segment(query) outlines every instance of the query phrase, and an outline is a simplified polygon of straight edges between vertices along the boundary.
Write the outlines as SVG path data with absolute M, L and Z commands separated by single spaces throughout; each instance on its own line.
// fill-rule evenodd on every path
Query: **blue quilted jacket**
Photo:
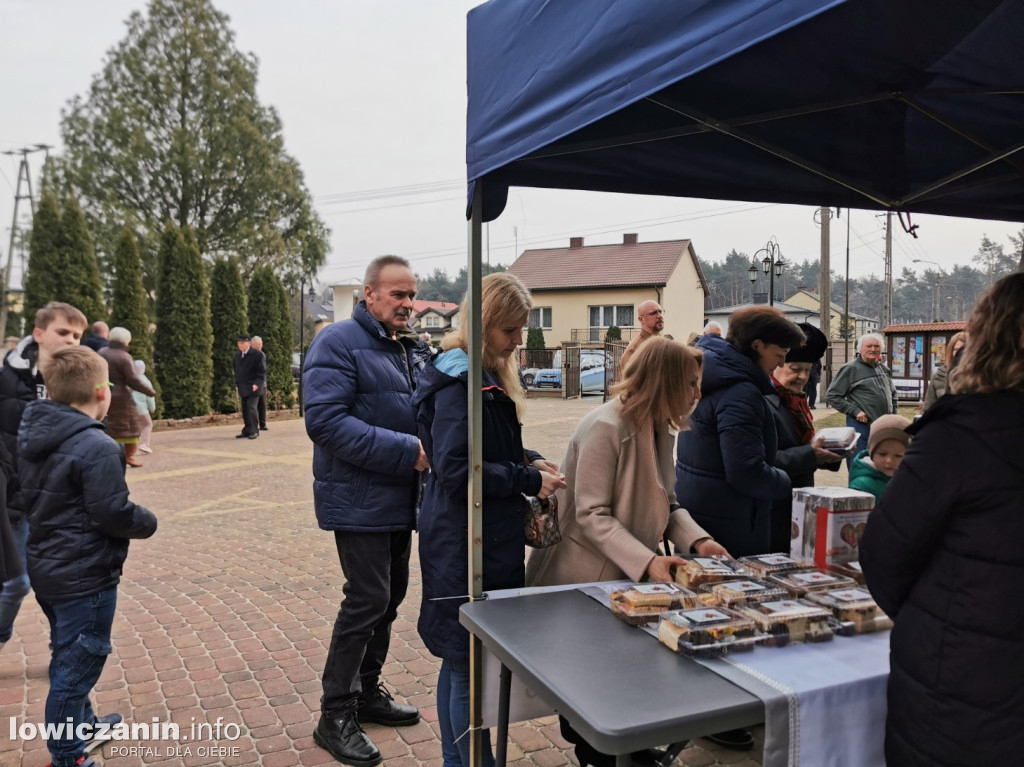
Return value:
M 416 418 L 412 397 L 418 375 L 432 352 L 413 332 L 400 333 L 396 341 L 360 302 L 351 319 L 329 325 L 316 336 L 307 353 L 303 373 L 303 389 L 306 431 L 314 444 L 313 468 L 315 510 L 319 526 L 326 530 L 352 532 L 394 532 L 414 529 L 418 479 L 414 466 L 419 455 Z

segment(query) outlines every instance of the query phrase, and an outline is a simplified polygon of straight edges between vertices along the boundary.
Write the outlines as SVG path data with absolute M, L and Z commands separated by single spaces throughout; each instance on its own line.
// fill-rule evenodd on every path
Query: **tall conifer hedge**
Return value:
M 211 275 L 211 320 L 213 331 L 213 380 L 211 394 L 211 402 L 214 412 L 231 413 L 239 411 L 239 404 L 234 373 L 233 361 L 237 348 L 237 339 L 239 335 L 247 332 L 246 297 L 237 260 L 233 258 L 222 258 L 214 262 Z
M 32 331 L 36 311 L 48 302 L 55 299 L 59 290 L 58 279 L 60 267 L 58 249 L 60 222 L 60 206 L 55 196 L 49 192 L 44 192 L 34 216 L 24 286 L 23 312 L 26 333 Z
M 84 213 L 75 198 L 69 196 L 65 202 L 60 220 L 58 243 L 57 292 L 52 300 L 64 301 L 80 309 L 91 323 L 98 320 L 108 320 L 102 292 L 102 285 L 92 239 Z

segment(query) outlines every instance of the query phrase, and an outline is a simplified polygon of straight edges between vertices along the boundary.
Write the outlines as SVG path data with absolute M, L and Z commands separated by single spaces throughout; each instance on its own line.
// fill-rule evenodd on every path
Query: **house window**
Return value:
M 439 316 L 435 314 L 427 314 L 423 319 L 423 326 L 430 328 L 437 328 L 441 326 L 441 322 Z
M 604 306 L 589 306 L 590 322 L 590 328 L 606 328 L 614 325 L 620 327 L 632 327 L 634 323 L 634 307 L 630 305 L 608 305 Z
M 552 311 L 551 307 L 535 307 L 530 310 L 529 314 L 528 327 L 537 327 L 546 330 L 552 329 Z

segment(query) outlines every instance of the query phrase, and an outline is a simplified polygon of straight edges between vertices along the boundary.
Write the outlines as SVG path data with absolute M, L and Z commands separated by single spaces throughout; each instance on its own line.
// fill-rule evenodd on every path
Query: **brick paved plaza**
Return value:
M 99 713 L 122 712 L 128 722 L 176 722 L 181 736 L 177 741 L 123 741 L 106 745 L 95 759 L 106 766 L 260 764 L 270 767 L 334 764 L 329 754 L 314 745 L 311 734 L 319 713 L 320 677 L 341 592 L 342 578 L 331 535 L 317 528 L 312 508 L 311 447 L 300 420 L 271 420 L 270 430 L 254 441 L 234 439 L 238 425 L 158 432 L 153 438 L 154 453 L 128 475 L 133 499 L 157 513 L 161 527 L 152 539 L 133 542 L 121 585 L 112 641 L 114 649 L 94 696 Z M 426 651 L 416 632 L 420 587 L 415 545 L 410 589 L 396 625 L 384 681 L 400 697 L 419 707 L 424 717 L 418 726 L 399 728 L 366 726 L 390 767 L 441 766 L 434 697 L 439 662 Z M 46 620 L 30 595 L 20 613 L 13 638 L 0 653 L 0 767 L 41 767 L 49 761 L 43 740 L 11 740 L 9 721 L 42 723 L 49 657 Z M 526 432 L 528 445 L 558 460 L 577 421 L 601 400 L 531 399 Z M 512 727 L 509 762 L 544 767 L 575 763 L 553 717 Z M 698 739 L 676 763 L 694 767 L 760 764 L 757 755 L 728 752 Z M 846 483 L 845 469 L 837 475 L 819 472 L 821 481 Z

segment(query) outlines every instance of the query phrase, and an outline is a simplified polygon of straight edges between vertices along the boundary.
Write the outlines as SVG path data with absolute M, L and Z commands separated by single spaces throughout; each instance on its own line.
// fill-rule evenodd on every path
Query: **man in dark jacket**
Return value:
M 243 430 L 236 438 L 256 439 L 259 435 L 258 415 L 257 411 L 260 388 L 265 385 L 266 373 L 266 358 L 262 351 L 251 348 L 250 336 L 244 334 L 237 337 L 238 350 L 233 359 L 236 384 L 242 407 L 243 423 Z
M 266 356 L 263 350 L 263 339 L 257 335 L 253 335 L 251 341 L 252 349 L 259 352 L 264 355 L 264 376 L 259 386 L 257 409 L 259 431 L 268 431 L 266 420 L 267 402 Z
M 11 458 L 11 473 L 8 477 L 7 496 L 7 512 L 14 536 L 15 546 L 21 559 L 21 567 L 14 571 L 23 573 L 5 581 L 0 595 L 0 647 L 11 638 L 14 622 L 22 602 L 30 590 L 29 577 L 24 571 L 28 525 L 23 515 L 24 503 L 21 494 L 18 473 L 17 435 L 24 409 L 29 402 L 48 397 L 40 367 L 57 350 L 67 345 L 78 345 L 87 326 L 87 319 L 81 311 L 67 303 L 51 302 L 37 311 L 33 333 L 23 338 L 15 348 L 7 354 L 0 370 L 0 435 Z
M 26 406 L 18 436 L 20 462 L 19 471 L 30 530 L 27 552 L 28 571 L 38 601 L 49 622 L 52 653 L 49 671 L 50 686 L 45 707 L 46 724 L 55 726 L 71 722 L 65 731 L 46 736 L 54 767 L 95 765 L 86 755 L 89 743 L 123 720 L 117 712 L 97 718 L 89 701 L 89 693 L 99 678 L 111 647 L 111 635 L 118 585 L 131 538 L 148 538 L 158 527 L 154 514 L 130 501 L 124 477 L 125 465 L 121 449 L 105 432 L 101 422 L 111 404 L 106 360 L 84 347 L 58 349 L 43 364 L 51 399 L 33 401 Z
M 91 327 L 91 333 L 81 343 L 97 352 L 109 345 L 109 327 L 107 323 L 102 321 L 95 321 Z
M 380 752 L 359 726 L 362 721 L 396 726 L 411 725 L 420 721 L 416 708 L 395 702 L 378 679 L 389 647 L 391 626 L 408 585 L 410 547 L 419 485 L 419 472 L 428 469 L 428 460 L 417 435 L 416 412 L 411 402 L 418 375 L 430 356 L 430 350 L 409 327 L 417 284 L 408 262 L 395 256 L 382 256 L 372 261 L 365 275 L 364 300 L 358 303 L 351 319 L 329 325 L 314 339 L 306 356 L 303 374 L 306 430 L 314 444 L 313 466 L 315 511 L 320 528 L 333 531 L 344 578 L 344 599 L 337 617 L 323 675 L 322 714 L 313 739 L 342 763 L 372 765 L 381 762 Z
M 880 416 L 897 412 L 897 394 L 891 372 L 881 361 L 883 338 L 877 334 L 869 333 L 861 337 L 858 344 L 858 353 L 854 359 L 841 367 L 826 393 L 827 404 L 846 415 L 846 424 L 856 430 L 860 436 L 856 453 L 866 449 L 871 423 Z M 849 469 L 853 461 L 852 456 L 846 460 Z

